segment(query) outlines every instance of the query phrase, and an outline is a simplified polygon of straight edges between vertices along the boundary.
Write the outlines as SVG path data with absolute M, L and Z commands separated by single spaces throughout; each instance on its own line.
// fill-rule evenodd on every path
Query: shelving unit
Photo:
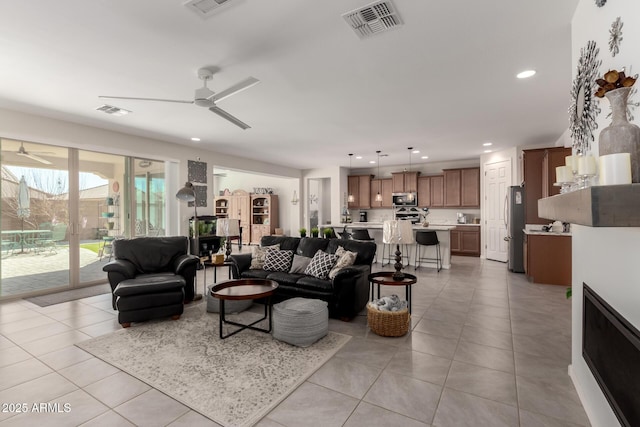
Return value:
M 215 216 L 218 218 L 229 218 L 230 200 L 228 197 L 217 197 L 215 200 Z
M 262 236 L 271 235 L 273 234 L 278 226 L 278 196 L 276 195 L 264 194 L 266 195 L 251 195 L 251 242 L 259 244 Z
M 111 259 L 112 253 L 112 246 L 116 236 L 120 235 L 119 205 L 119 201 L 118 197 L 108 197 L 105 201 L 105 203 L 99 205 L 100 216 L 99 220 L 103 225 L 105 227 L 98 230 L 102 237 L 102 241 L 99 250 L 99 259 L 101 260 L 103 256 L 109 255 L 109 260 Z M 106 217 L 101 214 L 107 212 L 114 214 L 110 217 Z M 113 223 L 113 227 L 108 227 L 108 223 Z

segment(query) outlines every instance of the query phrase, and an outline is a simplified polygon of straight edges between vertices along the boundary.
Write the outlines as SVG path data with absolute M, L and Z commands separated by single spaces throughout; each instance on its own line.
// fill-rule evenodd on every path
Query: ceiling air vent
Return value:
M 360 38 L 367 38 L 376 34 L 387 31 L 403 24 L 396 10 L 390 0 L 378 1 L 356 10 L 346 13 L 342 15 L 345 20 Z
M 102 111 L 108 114 L 116 116 L 123 116 L 132 113 L 132 111 L 105 104 L 102 105 L 96 108 L 97 111 Z
M 233 2 L 230 0 L 189 0 L 184 3 L 184 7 L 185 6 L 194 12 L 199 16 L 203 18 L 207 18 L 214 14 L 218 9 L 227 4 Z

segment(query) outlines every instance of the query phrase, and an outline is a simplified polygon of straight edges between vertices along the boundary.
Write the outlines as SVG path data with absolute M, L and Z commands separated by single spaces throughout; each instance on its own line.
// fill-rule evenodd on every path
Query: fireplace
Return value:
M 584 288 L 583 307 L 582 355 L 615 414 L 623 426 L 640 426 L 640 332 L 590 288 L 583 283 Z

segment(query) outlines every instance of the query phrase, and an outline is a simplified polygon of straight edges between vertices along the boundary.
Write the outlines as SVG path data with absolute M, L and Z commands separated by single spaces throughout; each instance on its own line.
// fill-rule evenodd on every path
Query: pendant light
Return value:
M 348 196 L 347 202 L 349 203 L 353 203 L 355 202 L 355 198 L 353 194 L 351 192 Z M 352 160 L 353 153 L 350 153 L 349 156 L 350 167 L 349 170 L 349 174 L 351 173 L 352 163 L 351 164 Z
M 377 193 L 375 197 L 375 201 L 380 202 L 382 201 L 382 196 L 380 191 L 381 189 L 380 170 L 380 154 L 381 152 L 382 151 L 378 150 L 376 151 L 378 160 L 378 164 L 377 169 L 378 167 L 378 173 L 376 178 L 378 178 L 379 188 Z
M 408 171 L 410 174 L 411 170 L 411 160 L 413 147 L 408 147 L 409 153 L 409 167 Z M 409 192 L 407 196 L 407 200 L 409 201 L 413 201 L 414 199 L 414 194 L 413 192 Z

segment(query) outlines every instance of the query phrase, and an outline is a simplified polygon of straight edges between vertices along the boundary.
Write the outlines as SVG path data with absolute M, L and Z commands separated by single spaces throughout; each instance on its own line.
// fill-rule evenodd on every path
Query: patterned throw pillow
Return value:
M 267 251 L 265 260 L 263 268 L 266 271 L 271 271 L 288 272 L 291 267 L 294 252 L 289 250 L 282 250 L 268 249 Z
M 335 264 L 337 259 L 337 256 L 333 254 L 329 254 L 319 249 L 315 254 L 311 261 L 309 265 L 305 270 L 305 274 L 313 276 L 319 279 L 327 279 L 329 273 Z
M 304 274 L 305 269 L 307 268 L 310 263 L 312 258 L 300 255 L 294 254 L 292 265 L 289 273 L 293 273 Z
M 333 280 L 339 271 L 344 268 L 350 266 L 354 264 L 358 253 L 345 250 L 342 246 L 339 246 L 335 254 L 338 258 L 336 263 L 329 273 L 328 275 L 329 279 Z
M 267 249 L 279 250 L 280 246 L 279 244 L 271 246 L 263 247 L 252 247 L 252 257 L 251 262 L 250 269 L 263 269 L 264 264 L 266 256 Z

